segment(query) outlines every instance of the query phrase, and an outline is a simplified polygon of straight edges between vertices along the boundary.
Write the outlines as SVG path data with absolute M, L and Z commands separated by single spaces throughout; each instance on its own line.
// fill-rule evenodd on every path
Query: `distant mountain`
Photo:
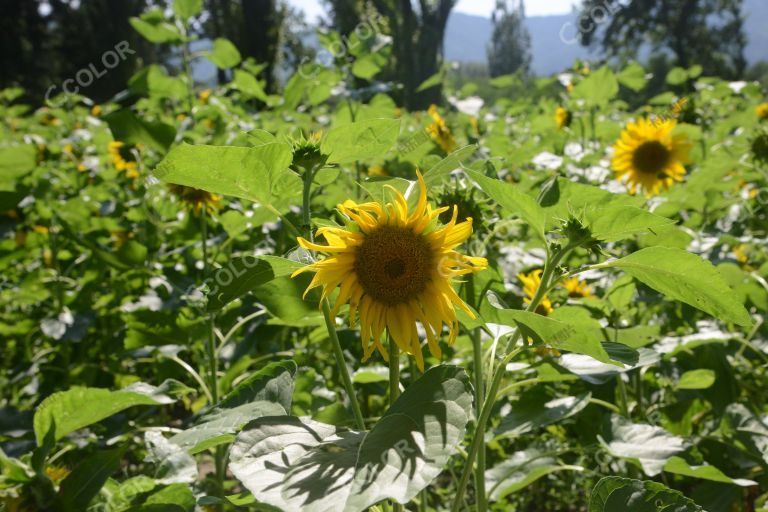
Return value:
M 574 39 L 577 15 L 573 13 L 564 15 L 527 17 L 526 22 L 532 40 L 532 71 L 538 75 L 549 75 L 569 68 L 575 59 L 593 59 L 598 57 L 598 53 L 589 50 L 576 43 L 567 44 Z M 492 31 L 492 24 L 490 18 L 453 12 L 448 21 L 444 45 L 447 59 L 452 61 L 469 62 L 487 62 L 486 50 Z M 745 28 L 749 43 L 745 53 L 749 64 L 762 60 L 768 60 L 768 2 L 764 0 L 745 0 L 744 7 L 746 19 Z

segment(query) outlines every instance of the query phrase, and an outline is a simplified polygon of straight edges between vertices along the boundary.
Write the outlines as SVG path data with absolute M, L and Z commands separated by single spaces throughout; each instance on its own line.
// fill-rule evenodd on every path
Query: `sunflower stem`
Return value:
M 523 348 L 518 348 L 510 351 L 496 368 L 493 375 L 488 393 L 482 405 L 463 471 L 459 481 L 452 506 L 452 512 L 459 512 L 469 479 L 472 473 L 475 460 L 484 444 L 486 426 L 497 397 L 506 369 L 506 365 L 510 362 L 521 352 Z M 550 281 L 554 275 L 555 270 L 564 257 L 570 253 L 578 244 L 570 243 L 564 247 L 560 247 L 552 252 L 548 252 L 548 257 L 543 271 L 539 288 L 526 309 L 529 313 L 535 311 L 551 285 Z M 508 346 L 513 347 L 521 336 L 521 332 L 518 328 Z M 478 507 L 481 500 L 478 496 Z
M 388 333 L 387 335 L 389 343 L 389 403 L 390 409 L 400 395 L 400 353 L 399 348 L 392 336 Z M 393 512 L 402 512 L 403 508 L 401 504 L 393 500 L 392 505 Z
M 361 431 L 365 431 L 365 423 L 354 389 L 341 347 L 335 325 L 334 319 L 331 315 L 330 306 L 327 299 L 322 301 L 323 313 L 339 371 L 341 375 L 344 386 L 350 401 L 351 407 L 354 415 L 357 428 Z
M 473 361 L 476 417 L 480 417 L 482 407 L 484 400 L 484 394 L 485 384 L 483 374 L 483 354 L 481 338 L 481 332 L 479 328 L 473 328 L 470 333 L 473 347 Z M 485 512 L 487 507 L 485 473 L 486 469 L 486 458 L 485 447 L 484 445 L 479 448 L 477 456 L 477 467 L 475 473 L 475 479 L 477 507 L 477 512 Z M 479 302 L 475 297 L 474 274 L 469 274 L 466 284 L 466 300 L 478 310 Z

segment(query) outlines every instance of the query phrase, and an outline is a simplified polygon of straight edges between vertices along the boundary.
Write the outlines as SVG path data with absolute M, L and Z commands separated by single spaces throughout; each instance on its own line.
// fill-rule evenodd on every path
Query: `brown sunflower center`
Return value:
M 655 174 L 661 173 L 667 166 L 671 154 L 668 148 L 659 141 L 647 141 L 640 145 L 633 153 L 633 166 L 642 173 Z
M 429 279 L 432 260 L 432 251 L 425 238 L 409 229 L 390 226 L 383 226 L 365 235 L 363 243 L 357 248 L 354 269 L 358 279 L 366 294 L 378 301 L 390 305 L 407 302 L 416 297 L 425 289 Z

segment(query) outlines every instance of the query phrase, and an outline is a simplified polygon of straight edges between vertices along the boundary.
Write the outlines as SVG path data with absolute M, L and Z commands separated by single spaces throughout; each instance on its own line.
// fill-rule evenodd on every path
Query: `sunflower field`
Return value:
M 280 95 L 266 93 L 257 66 L 222 39 L 203 57 L 234 76 L 226 85 L 205 88 L 156 64 L 145 67 L 125 86 L 131 99 L 96 104 L 84 95 L 59 94 L 41 108 L 25 103 L 20 88 L 0 90 L 0 340 L 0 511 L 8 511 L 414 511 L 756 512 L 768 510 L 768 98 L 760 84 L 704 76 L 700 67 L 675 68 L 664 78 L 666 92 L 636 104 L 652 76 L 635 61 L 619 66 L 580 63 L 563 75 L 532 80 L 521 95 L 514 75 L 491 81 L 500 99 L 483 102 L 469 89 L 444 84 L 446 101 L 423 112 L 402 110 L 375 78 L 381 56 L 373 45 L 328 65 L 306 64 L 287 79 Z M 185 22 L 169 10 L 134 23 L 141 34 L 172 49 L 184 45 L 184 38 L 164 36 Z

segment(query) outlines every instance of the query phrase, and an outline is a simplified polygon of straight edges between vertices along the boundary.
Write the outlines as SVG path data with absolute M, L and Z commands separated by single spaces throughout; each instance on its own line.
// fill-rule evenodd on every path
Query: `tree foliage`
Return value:
M 738 76 L 742 74 L 746 65 L 744 54 L 746 39 L 743 31 L 742 0 L 584 0 L 577 25 L 583 45 L 601 47 L 608 56 L 636 57 L 648 42 L 652 52 L 670 52 L 676 60 L 675 64 L 685 68 L 698 64 L 703 66 L 705 73 L 723 76 Z
M 531 60 L 530 48 L 531 42 L 530 35 L 524 25 L 525 13 L 522 1 L 517 2 L 511 9 L 504 0 L 497 0 L 496 8 L 492 16 L 494 28 L 488 50 L 488 60 L 489 70 L 492 77 L 510 74 L 520 71 L 524 74 L 528 72 Z

